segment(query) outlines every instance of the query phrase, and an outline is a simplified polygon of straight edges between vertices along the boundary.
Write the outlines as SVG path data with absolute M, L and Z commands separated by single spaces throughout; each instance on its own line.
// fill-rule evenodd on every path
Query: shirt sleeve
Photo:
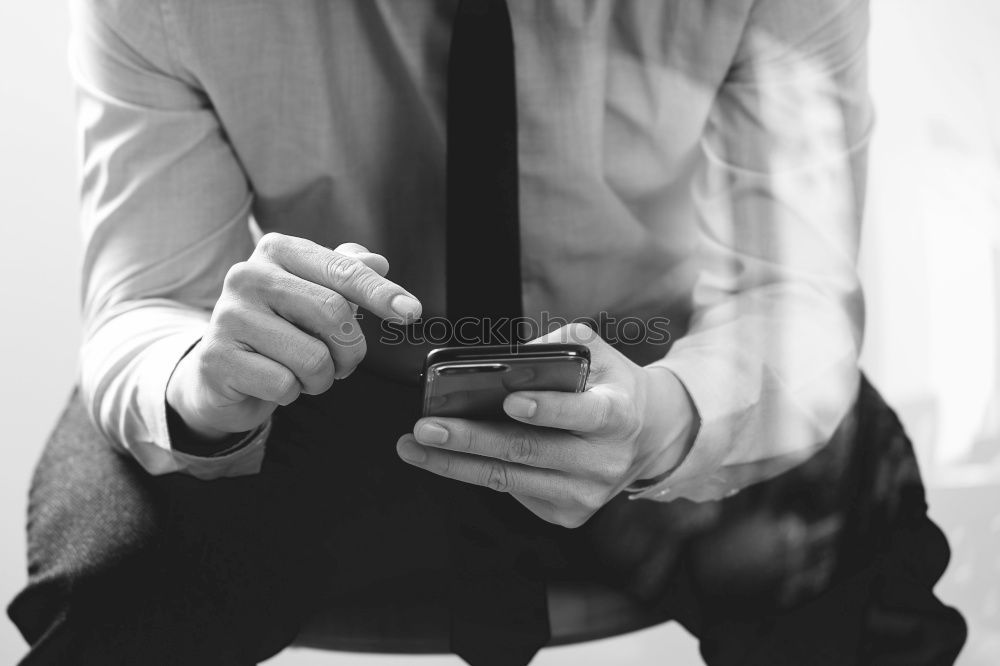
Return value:
M 130 453 L 151 475 L 182 471 L 203 478 L 256 473 L 262 461 L 267 427 L 249 434 L 245 446 L 221 456 L 203 458 L 172 450 L 166 415 L 165 387 L 178 361 L 203 334 L 229 266 L 250 256 L 254 241 L 248 224 L 251 199 L 249 186 L 206 96 L 192 76 L 178 65 L 157 3 L 116 0 L 71 0 L 72 25 L 69 58 L 76 89 L 83 246 L 83 330 L 80 386 L 92 418 L 111 443 Z
M 694 311 L 690 329 L 656 365 L 672 370 L 688 390 L 700 418 L 700 427 L 686 458 L 665 479 L 635 494 L 633 498 L 715 500 L 780 473 L 804 461 L 826 443 L 855 400 L 859 381 L 858 359 L 864 324 L 863 300 L 856 264 L 864 191 L 867 146 L 873 121 L 867 86 L 868 9 L 866 0 L 758 0 L 752 10 L 733 65 L 720 87 L 702 142 L 704 157 L 694 188 L 701 243 L 700 272 L 693 295 Z

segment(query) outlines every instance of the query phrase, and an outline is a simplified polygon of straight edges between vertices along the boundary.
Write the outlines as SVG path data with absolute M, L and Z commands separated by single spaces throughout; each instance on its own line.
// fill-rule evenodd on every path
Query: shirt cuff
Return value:
M 209 480 L 222 477 L 232 477 L 256 474 L 260 471 L 266 449 L 265 445 L 271 429 L 271 422 L 269 418 L 265 423 L 249 433 L 234 445 L 208 457 L 204 457 L 175 450 L 171 451 L 177 466 L 177 470 L 203 480 Z
M 176 450 L 172 447 L 167 416 L 166 387 L 173 372 L 179 362 L 201 337 L 203 331 L 197 330 L 185 335 L 176 335 L 155 344 L 144 358 L 143 376 L 138 391 L 138 409 L 142 423 L 146 423 L 147 437 L 127 443 L 127 447 L 143 468 L 152 475 L 180 472 L 205 480 L 226 477 L 251 475 L 259 472 L 264 458 L 266 440 L 270 432 L 270 420 L 249 433 L 235 445 L 209 457 L 198 456 Z
M 700 502 L 717 500 L 734 495 L 738 490 L 723 472 L 722 465 L 732 446 L 734 429 L 739 427 L 743 410 L 732 410 L 732 396 L 721 394 L 729 389 L 728 382 L 719 382 L 699 355 L 685 353 L 667 357 L 652 364 L 672 370 L 685 387 L 698 413 L 700 426 L 688 452 L 678 465 L 664 477 L 630 495 L 629 500 L 641 499 L 667 501 L 684 498 Z

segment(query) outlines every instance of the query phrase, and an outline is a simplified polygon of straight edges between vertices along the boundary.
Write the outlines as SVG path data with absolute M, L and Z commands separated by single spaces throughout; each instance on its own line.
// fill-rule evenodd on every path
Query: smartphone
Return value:
M 491 420 L 509 419 L 502 410 L 503 399 L 511 392 L 525 390 L 580 392 L 585 389 L 590 366 L 590 351 L 585 345 L 568 343 L 542 343 L 532 345 L 449 347 L 435 349 L 428 353 L 423 370 L 423 415 Z

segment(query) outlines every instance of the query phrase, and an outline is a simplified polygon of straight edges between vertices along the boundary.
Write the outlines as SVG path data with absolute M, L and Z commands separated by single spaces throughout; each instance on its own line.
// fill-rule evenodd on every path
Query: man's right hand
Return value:
M 273 233 L 263 236 L 250 259 L 230 268 L 205 335 L 178 364 L 167 385 L 166 400 L 194 433 L 207 440 L 221 439 L 230 434 L 251 430 L 264 422 L 278 406 L 292 403 L 301 393 L 320 394 L 329 389 L 335 379 L 347 378 L 366 355 L 366 343 L 355 315 L 358 305 L 382 318 L 409 323 L 421 315 L 421 304 L 412 294 L 384 277 L 389 268 L 386 259 L 357 244 L 345 243 L 332 250 L 304 239 Z

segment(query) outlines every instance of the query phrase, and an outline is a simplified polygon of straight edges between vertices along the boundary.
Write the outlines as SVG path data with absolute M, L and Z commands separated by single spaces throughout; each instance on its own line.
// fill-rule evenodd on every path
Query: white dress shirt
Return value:
M 867 3 L 859 0 L 511 1 L 510 2 L 517 62 L 523 292 L 525 315 L 670 317 L 671 342 L 622 347 L 637 362 L 664 366 L 680 377 L 702 421 L 691 451 L 675 471 L 640 497 L 715 499 L 803 461 L 828 439 L 855 397 L 864 308 L 855 263 L 863 199 L 865 154 L 872 123 L 866 76 Z M 391 278 L 422 299 L 425 316 L 444 314 L 444 229 L 445 75 L 453 2 L 381 0 L 252 2 L 248 0 L 72 0 L 74 20 L 70 59 L 79 95 L 85 329 L 81 384 L 94 419 L 110 441 L 131 453 L 152 475 L 180 471 L 207 478 L 258 471 L 268 436 L 266 425 L 232 453 L 204 459 L 174 450 L 166 424 L 165 387 L 178 360 L 202 335 L 229 266 L 251 255 L 254 226 L 312 239 L 330 247 L 350 240 L 387 256 Z M 369 343 L 370 361 L 393 358 L 391 350 Z M 409 378 L 417 369 L 398 362 L 392 371 Z

